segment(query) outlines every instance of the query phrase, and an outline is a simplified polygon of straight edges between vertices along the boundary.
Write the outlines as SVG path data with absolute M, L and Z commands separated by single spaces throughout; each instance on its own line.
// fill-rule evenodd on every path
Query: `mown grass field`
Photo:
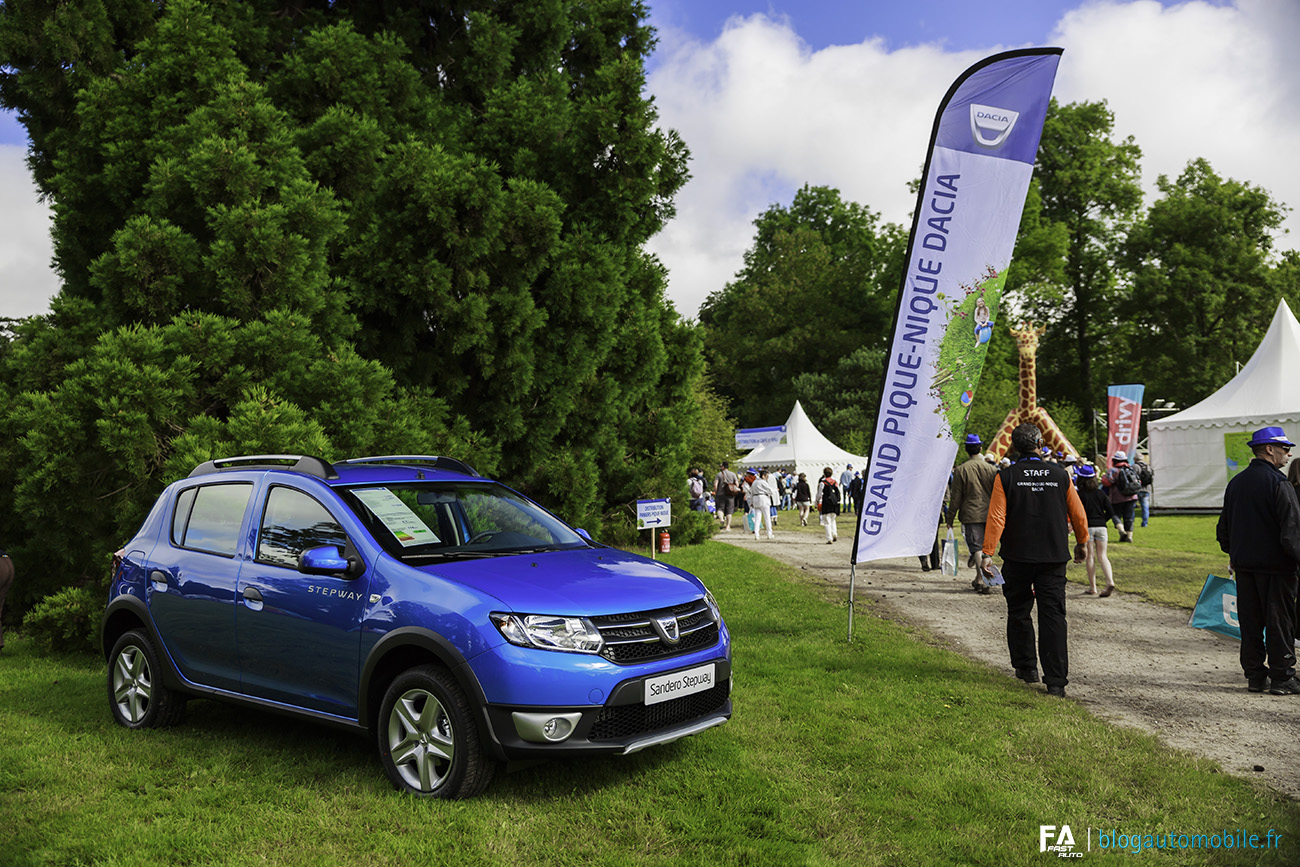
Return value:
M 103 662 L 93 658 L 38 658 L 25 641 L 10 641 L 0 659 L 0 865 L 392 865 L 1041 864 L 1039 826 L 1069 824 L 1084 856 L 1184 864 L 1300 864 L 1300 804 L 1218 771 L 1212 763 L 1164 748 L 1153 737 L 1099 722 L 1070 701 L 1059 701 L 944 649 L 859 605 L 853 646 L 844 644 L 844 595 L 751 552 L 709 542 L 666 557 L 704 577 L 724 608 L 735 642 L 735 718 L 721 729 L 630 757 L 543 764 L 501 775 L 478 800 L 453 804 L 400 797 L 387 785 L 371 744 L 346 734 L 205 701 L 191 702 L 185 723 L 164 731 L 129 732 L 112 725 L 106 705 Z M 1194 850 L 1142 853 L 1099 851 L 1096 829 L 1151 834 L 1282 833 L 1282 846 L 1271 850 Z M 1139 566 L 1117 559 L 1123 582 L 1137 583 Z M 1157 537 L 1129 546 L 1137 557 Z

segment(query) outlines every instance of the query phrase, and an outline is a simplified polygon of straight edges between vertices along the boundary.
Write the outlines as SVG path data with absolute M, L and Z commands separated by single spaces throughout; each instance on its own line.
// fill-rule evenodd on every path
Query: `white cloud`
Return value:
M 678 130 L 692 150 L 692 179 L 678 196 L 678 217 L 650 245 L 670 269 L 669 293 L 681 313 L 692 317 L 703 299 L 733 278 L 752 239 L 752 220 L 771 203 L 786 203 L 803 183 L 829 185 L 893 222 L 908 225 L 914 198 L 905 185 L 920 175 L 937 103 L 958 74 L 980 58 L 1015 45 L 991 45 L 979 51 L 946 52 L 938 44 L 888 51 L 880 40 L 813 51 L 783 21 L 759 15 L 731 20 L 718 39 L 705 44 L 668 29 L 660 35 L 661 61 L 648 80 L 664 125 Z M 1292 156 L 1300 151 L 1300 115 L 1294 108 L 1300 85 L 1286 65 L 1284 49 L 1300 39 L 1300 4 L 1239 0 L 1236 8 L 1193 2 L 1167 8 L 1152 0 L 1131 3 L 1095 2 L 1065 14 L 1049 43 L 1065 48 L 1054 93 L 1062 103 L 1106 100 L 1115 115 L 1118 136 L 1133 135 L 1143 150 L 1143 180 L 1150 196 L 1159 173 L 1176 177 L 1191 158 L 1206 157 L 1220 175 L 1260 185 L 1283 203 L 1300 207 L 1300 177 Z M 1300 221 L 1293 215 L 1278 246 L 1293 250 L 1300 242 Z
M 669 27 L 661 30 L 657 62 L 648 82 L 664 126 L 679 130 L 692 152 L 692 179 L 677 197 L 678 215 L 649 246 L 670 269 L 669 294 L 682 314 L 693 317 L 702 301 L 733 278 L 752 239 L 754 217 L 773 203 L 788 204 L 795 190 L 806 183 L 832 186 L 893 222 L 907 225 L 914 200 L 906 185 L 920 175 L 937 102 L 958 74 L 984 56 L 1015 45 L 990 45 L 978 51 L 950 52 L 937 43 L 889 51 L 881 39 L 812 51 L 783 20 L 757 15 L 732 19 L 717 40 L 702 42 Z M 1300 80 L 1288 58 L 1300 42 L 1300 3 L 1271 0 L 1238 0 L 1234 7 L 1196 1 L 1165 7 L 1155 0 L 1100 0 L 1066 13 L 1047 42 L 1065 48 L 1054 92 L 1061 102 L 1108 101 L 1120 136 L 1132 135 L 1143 150 L 1143 182 L 1151 197 L 1158 174 L 1176 177 L 1191 158 L 1206 157 L 1220 175 L 1259 185 L 1285 204 L 1300 209 Z M 0 317 L 43 313 L 59 282 L 50 269 L 49 208 L 39 204 L 20 147 L 0 145 Z M 1292 212 L 1278 247 L 1300 249 L 1300 216 Z
M 38 203 L 36 188 L 25 163 L 25 148 L 11 145 L 0 145 L 0 317 L 18 318 L 47 312 L 49 299 L 57 290 L 59 282 L 51 268 L 52 246 L 50 235 L 51 215 L 48 206 Z

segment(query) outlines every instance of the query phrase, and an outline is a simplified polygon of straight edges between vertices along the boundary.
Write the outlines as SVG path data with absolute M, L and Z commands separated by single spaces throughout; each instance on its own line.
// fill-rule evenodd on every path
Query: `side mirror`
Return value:
M 317 575 L 330 575 L 342 573 L 348 577 L 354 577 L 356 568 L 360 561 L 342 556 L 338 548 L 334 546 L 322 546 L 303 551 L 299 558 L 298 571 L 304 574 Z
M 578 535 L 586 541 L 591 544 L 595 544 L 593 539 L 589 533 L 585 529 L 579 528 L 574 528 Z

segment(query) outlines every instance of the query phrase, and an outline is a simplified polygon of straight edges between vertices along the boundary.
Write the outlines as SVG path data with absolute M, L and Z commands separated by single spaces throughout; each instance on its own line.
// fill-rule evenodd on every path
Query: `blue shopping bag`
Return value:
M 1206 629 L 1240 640 L 1241 636 L 1237 612 L 1237 601 L 1236 584 L 1234 580 L 1222 578 L 1211 574 L 1207 578 L 1188 623 L 1190 626 Z

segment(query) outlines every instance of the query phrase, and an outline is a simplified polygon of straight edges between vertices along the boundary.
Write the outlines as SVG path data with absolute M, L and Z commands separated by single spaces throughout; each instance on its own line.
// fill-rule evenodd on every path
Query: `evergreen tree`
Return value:
M 126 534 L 163 481 L 200 460 L 230 452 L 322 451 L 328 458 L 369 451 L 460 453 L 594 531 L 635 496 L 673 493 L 684 475 L 703 368 L 698 337 L 664 299 L 665 271 L 642 247 L 672 213 L 672 198 L 686 178 L 686 148 L 674 133 L 658 130 L 654 107 L 641 91 L 653 36 L 638 0 L 507 2 L 503 0 L 397 0 L 382 4 L 303 0 L 168 0 L 73 0 L 58 4 L 11 0 L 0 7 L 0 103 L 17 110 L 32 139 L 30 162 L 39 188 L 54 204 L 55 259 L 64 283 L 48 321 L 19 325 L 4 353 L 3 471 L 22 490 L 0 510 L 7 540 L 67 569 L 54 582 L 95 571 L 95 560 Z M 84 542 L 60 556 L 38 522 L 86 528 Z M 93 465 L 95 500 L 70 488 L 84 465 Z

